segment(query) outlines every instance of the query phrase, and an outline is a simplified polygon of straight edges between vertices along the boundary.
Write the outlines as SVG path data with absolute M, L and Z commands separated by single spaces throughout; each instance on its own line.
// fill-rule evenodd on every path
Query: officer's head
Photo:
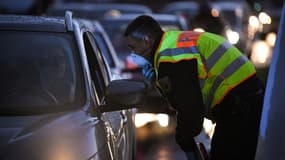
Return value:
M 127 42 L 128 47 L 134 52 L 144 57 L 149 60 L 150 60 L 153 53 L 152 52 L 153 48 L 156 47 L 154 42 L 158 39 L 159 40 L 163 34 L 163 31 L 158 22 L 151 17 L 152 16 L 145 15 L 141 15 L 134 19 L 128 26 L 125 31 L 125 35 Z

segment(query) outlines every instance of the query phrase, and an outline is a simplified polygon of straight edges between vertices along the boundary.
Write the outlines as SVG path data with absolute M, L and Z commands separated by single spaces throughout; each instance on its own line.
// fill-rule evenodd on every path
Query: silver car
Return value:
M 134 139 L 128 139 L 134 132 L 134 128 L 125 128 L 124 126 L 132 121 L 123 110 L 133 107 L 142 100 L 146 90 L 146 86 L 143 82 L 127 80 L 112 80 L 111 73 L 106 61 L 96 44 L 93 33 L 85 26 L 72 19 L 71 13 L 67 12 L 65 19 L 39 16 L 0 15 L 0 51 L 1 76 L 0 115 L 0 160 L 9 160 L 23 159 L 30 160 L 53 160 L 58 159 L 65 160 L 97 160 L 101 159 L 108 160 L 122 160 L 133 159 L 135 152 L 135 144 Z

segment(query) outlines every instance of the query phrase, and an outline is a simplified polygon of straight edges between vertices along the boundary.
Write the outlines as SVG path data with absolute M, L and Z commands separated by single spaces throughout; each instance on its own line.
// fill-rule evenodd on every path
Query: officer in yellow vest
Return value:
M 168 100 L 172 107 L 176 109 L 177 113 L 177 124 L 175 136 L 177 142 L 184 151 L 189 159 L 195 159 L 193 152 L 195 145 L 193 138 L 199 134 L 202 128 L 203 118 L 207 117 L 216 122 L 216 128 L 212 139 L 210 156 L 212 160 L 254 160 L 258 136 L 259 125 L 262 109 L 264 88 L 262 82 L 257 78 L 255 68 L 251 62 L 235 47 L 228 42 L 221 36 L 207 32 L 181 31 L 168 31 L 164 32 L 158 23 L 151 16 L 143 15 L 133 20 L 127 27 L 125 31 L 125 35 L 128 47 L 134 52 L 133 56 L 134 60 L 139 59 L 145 59 L 140 61 L 144 77 L 157 87 Z

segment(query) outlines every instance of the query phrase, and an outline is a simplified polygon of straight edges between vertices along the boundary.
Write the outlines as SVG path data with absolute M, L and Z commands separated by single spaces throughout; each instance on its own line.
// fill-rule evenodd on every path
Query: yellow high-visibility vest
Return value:
M 207 32 L 181 31 L 169 31 L 164 33 L 163 37 L 155 53 L 154 61 L 154 65 L 156 76 L 157 85 L 159 86 L 158 79 L 158 74 L 159 65 L 166 62 L 175 63 L 184 60 L 196 59 L 197 61 L 198 75 L 204 104 L 207 110 L 208 110 L 220 103 L 227 94 L 230 91 L 238 85 L 256 73 L 255 67 L 237 48 L 232 45 L 221 36 Z M 186 68 L 184 72 L 188 72 Z

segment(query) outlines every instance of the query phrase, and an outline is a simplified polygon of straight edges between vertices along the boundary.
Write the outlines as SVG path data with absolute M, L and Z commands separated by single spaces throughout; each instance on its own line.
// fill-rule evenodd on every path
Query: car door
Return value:
M 135 150 L 135 127 L 133 121 L 134 115 L 132 109 L 128 109 L 130 110 L 124 110 L 117 112 L 113 112 L 107 113 L 107 116 L 110 121 L 113 128 L 114 129 L 117 142 L 116 143 L 118 149 L 118 153 L 121 155 L 119 157 L 130 159 L 132 158 Z M 98 47 L 98 50 L 101 56 L 105 58 L 106 53 L 104 53 L 105 49 L 101 50 L 99 40 L 104 40 L 97 37 L 95 36 L 99 35 L 93 32 L 92 36 L 90 33 L 90 37 L 92 37 Z M 125 78 L 128 76 L 122 76 L 122 74 L 118 75 L 111 70 L 111 74 L 112 79 L 118 79 Z M 107 68 L 107 61 L 103 61 L 106 63 L 101 66 L 106 69 L 102 69 L 108 71 L 109 69 L 110 68 L 108 67 L 113 68 L 109 65 Z M 116 119 L 119 113 L 121 117 L 119 121 Z M 115 60 L 113 61 L 119 61 L 117 60 L 119 59 Z M 105 42 L 100 42 L 103 43 Z
M 104 96 L 105 94 L 105 89 L 111 79 L 111 73 L 109 68 L 108 67 L 104 57 L 97 44 L 95 41 L 93 33 L 89 32 L 85 32 L 87 33 L 84 33 L 84 42 L 87 48 L 88 46 L 89 48 L 89 52 L 92 51 L 91 55 L 87 53 L 87 57 L 90 70 L 91 74 L 91 76 L 95 92 L 96 102 L 100 106 L 104 104 L 105 102 Z M 123 147 L 121 143 L 123 142 L 122 138 L 125 138 L 125 136 L 122 136 L 124 130 L 123 128 L 127 121 L 127 117 L 125 115 L 122 111 L 113 111 L 115 112 L 110 112 L 102 113 L 101 119 L 105 122 L 105 124 L 108 134 L 109 143 L 115 157 L 120 157 L 118 150 L 118 148 Z

